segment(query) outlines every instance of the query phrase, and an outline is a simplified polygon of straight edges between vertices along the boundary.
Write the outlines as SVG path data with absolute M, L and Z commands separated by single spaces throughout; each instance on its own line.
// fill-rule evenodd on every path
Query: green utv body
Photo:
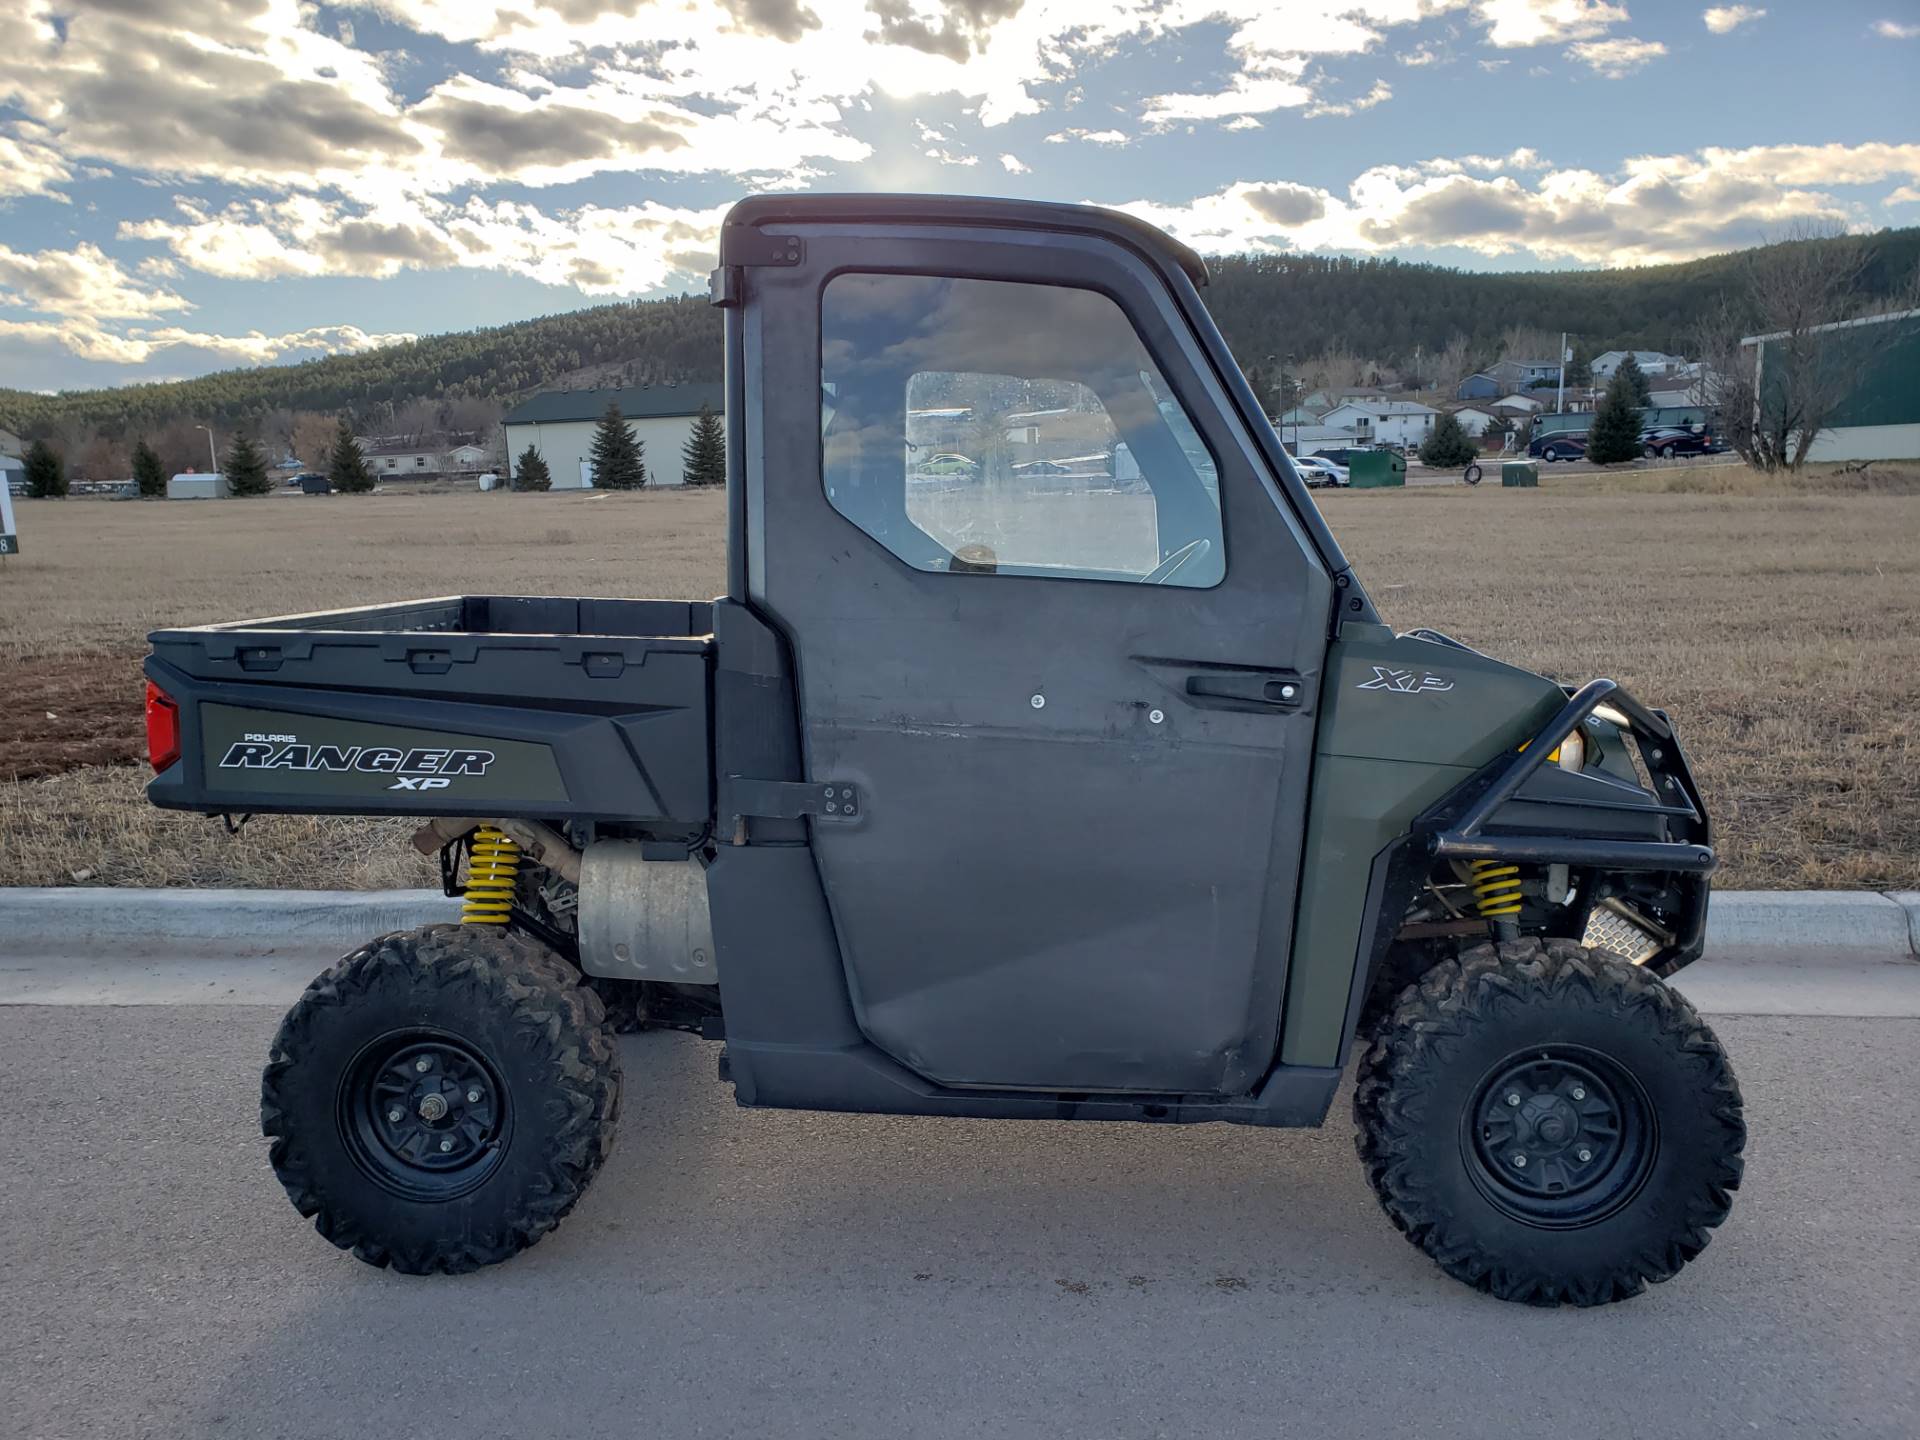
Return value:
M 314 983 L 276 1039 L 262 1093 L 274 1164 L 294 1201 L 334 1243 L 408 1271 L 459 1271 L 513 1255 L 560 1221 L 606 1154 L 619 1092 L 613 1026 L 674 1025 L 725 1041 L 719 1071 L 742 1105 L 921 1115 L 1319 1125 L 1357 1043 L 1359 1151 L 1387 1214 L 1451 1274 L 1505 1298 L 1589 1304 L 1631 1294 L 1695 1256 L 1728 1210 L 1744 1137 L 1739 1095 L 1718 1042 L 1664 979 L 1701 953 L 1713 855 L 1701 801 L 1668 720 L 1602 679 L 1573 692 L 1433 633 L 1386 630 L 1203 308 L 1201 260 L 1136 219 L 1088 208 L 955 198 L 773 196 L 744 201 L 726 219 L 711 299 L 726 312 L 728 593 L 711 602 L 472 595 L 155 633 L 148 668 L 157 804 L 194 811 L 415 815 L 469 921 L 371 941 Z

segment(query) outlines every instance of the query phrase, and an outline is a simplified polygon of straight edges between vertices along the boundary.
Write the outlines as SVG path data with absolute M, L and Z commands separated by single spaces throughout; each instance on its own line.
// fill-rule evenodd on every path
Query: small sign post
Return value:
M 0 478 L 0 556 L 19 554 L 19 542 L 9 486 L 4 478 Z

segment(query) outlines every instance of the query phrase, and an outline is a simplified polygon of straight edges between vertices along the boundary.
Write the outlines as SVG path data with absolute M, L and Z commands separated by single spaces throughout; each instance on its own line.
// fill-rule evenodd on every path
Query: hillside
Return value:
M 1679 265 L 1611 270 L 1490 274 L 1394 260 L 1269 254 L 1216 257 L 1207 300 L 1236 354 L 1250 370 L 1279 354 L 1308 358 L 1339 350 L 1381 365 L 1403 365 L 1419 351 L 1430 357 L 1447 347 L 1477 366 L 1498 356 L 1501 336 L 1516 329 L 1550 334 L 1564 329 L 1578 336 L 1583 356 L 1616 346 L 1684 351 L 1694 323 L 1731 288 L 1754 252 L 1739 252 Z M 439 335 L 382 350 L 291 365 L 220 372 L 192 380 L 50 395 L 0 389 L 0 425 L 29 436 L 58 433 L 69 441 L 96 433 L 124 441 L 177 421 L 212 419 L 223 427 L 256 422 L 271 412 L 351 412 L 365 422 L 413 401 L 505 400 L 579 376 L 618 375 L 623 384 L 720 378 L 720 317 L 700 296 L 605 305 L 487 329 Z M 1864 280 L 1870 294 L 1887 294 L 1920 263 L 1920 227 L 1863 237 L 1792 243 L 1871 246 L 1876 254 Z

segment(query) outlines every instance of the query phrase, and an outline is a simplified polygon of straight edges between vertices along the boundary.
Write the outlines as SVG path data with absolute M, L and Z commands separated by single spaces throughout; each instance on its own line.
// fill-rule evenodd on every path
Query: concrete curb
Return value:
M 0 888 L 0 953 L 23 945 L 60 946 L 80 942 L 203 940 L 265 946 L 294 941 L 348 944 L 380 933 L 458 919 L 459 903 L 430 890 L 375 891 L 169 890 L 52 887 L 48 888 Z M 1786 891 L 1727 891 L 1714 895 L 1707 942 L 1716 959 L 1807 957 L 1911 959 L 1920 954 L 1920 892 Z

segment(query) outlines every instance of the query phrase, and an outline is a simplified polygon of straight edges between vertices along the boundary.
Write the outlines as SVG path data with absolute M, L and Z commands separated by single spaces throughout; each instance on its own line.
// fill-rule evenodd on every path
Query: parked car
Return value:
M 1551 462 L 1584 458 L 1587 448 L 1587 437 L 1583 434 L 1560 432 L 1537 437 L 1529 443 L 1527 455 Z
M 1310 488 L 1346 487 L 1351 483 L 1348 468 L 1321 455 L 1294 458 L 1294 464 L 1305 484 Z
M 1685 427 L 1658 427 L 1644 432 L 1641 436 L 1642 453 L 1647 458 L 1670 458 L 1680 455 L 1698 455 L 1723 453 L 1728 447 L 1705 428 L 1693 429 Z
M 971 475 L 979 468 L 975 461 L 964 455 L 956 453 L 942 453 L 934 455 L 919 467 L 919 474 L 941 477 Z

